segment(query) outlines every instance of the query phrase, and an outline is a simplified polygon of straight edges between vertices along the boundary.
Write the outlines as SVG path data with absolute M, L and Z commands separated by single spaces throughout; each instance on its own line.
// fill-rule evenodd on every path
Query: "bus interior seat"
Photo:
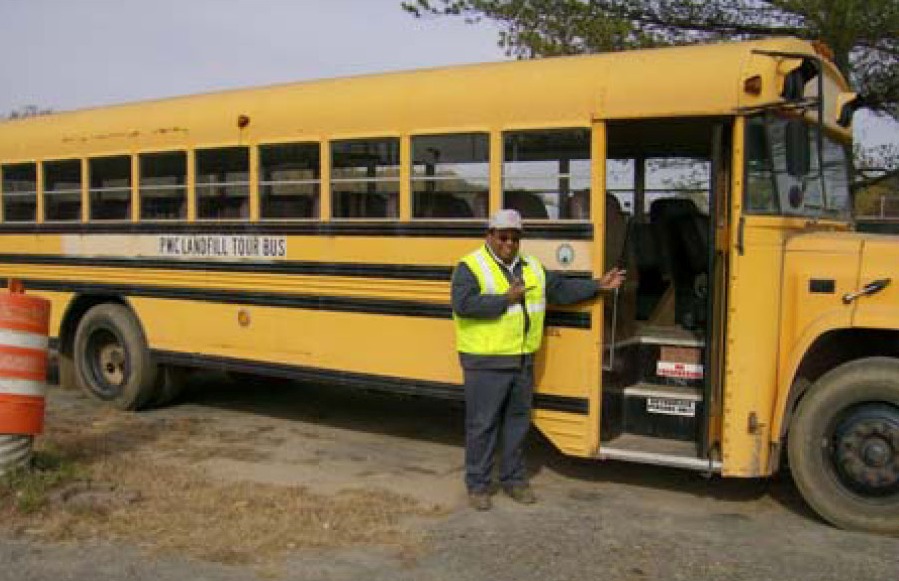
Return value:
M 518 210 L 524 219 L 548 219 L 549 217 L 546 207 L 544 203 L 539 196 L 531 192 L 519 190 L 515 190 L 505 192 L 505 208 Z
M 157 198 L 142 199 L 142 203 L 141 210 L 143 218 L 150 219 L 181 219 L 186 218 L 187 214 L 186 209 L 186 202 L 183 198 L 177 197 L 155 197 Z
M 394 196 L 388 199 L 388 195 L 377 193 L 365 193 L 343 192 L 339 194 L 339 202 L 340 217 L 345 218 L 384 218 L 398 215 L 390 212 L 395 211 L 396 197 Z
M 266 217 L 273 218 L 309 218 L 317 216 L 317 197 L 313 200 L 311 196 L 305 195 L 294 195 L 290 196 L 282 195 L 277 197 L 273 196 L 264 201 Z
M 605 197 L 605 268 L 608 269 L 619 264 L 621 261 L 626 259 L 624 255 L 624 247 L 627 235 L 627 218 L 622 209 L 618 198 L 613 195 L 607 194 Z
M 636 305 L 636 319 L 648 321 L 669 285 L 663 275 L 656 241 L 651 224 L 634 219 L 630 224 L 628 234 L 629 256 L 637 275 L 638 283 Z
M 618 292 L 618 304 L 616 324 L 616 342 L 633 334 L 634 324 L 636 317 L 636 302 L 638 282 L 639 278 L 633 265 L 631 253 L 626 250 L 629 224 L 627 215 L 623 212 L 619 199 L 613 195 L 607 194 L 605 198 L 605 270 L 616 266 L 630 271 L 624 283 Z M 612 317 L 611 301 L 606 301 L 605 317 L 606 323 L 606 333 L 610 332 Z
M 650 207 L 650 221 L 657 245 L 662 273 L 674 285 L 675 303 L 675 321 L 683 326 L 691 328 L 705 320 L 704 297 L 696 296 L 697 277 L 707 274 L 709 217 L 702 214 L 691 200 L 684 198 L 662 198 L 654 201 Z
M 590 220 L 590 189 L 585 189 L 571 192 L 568 202 L 568 217 L 577 220 Z M 620 204 L 618 208 L 620 211 Z
M 130 199 L 123 200 L 116 198 L 112 198 L 104 199 L 101 195 L 93 201 L 91 208 L 91 218 L 103 220 L 112 219 L 126 219 L 130 218 L 130 210 L 131 204 Z
M 422 217 L 437 218 L 475 218 L 475 213 L 467 201 L 451 194 L 436 194 L 430 196 L 429 203 L 423 208 Z

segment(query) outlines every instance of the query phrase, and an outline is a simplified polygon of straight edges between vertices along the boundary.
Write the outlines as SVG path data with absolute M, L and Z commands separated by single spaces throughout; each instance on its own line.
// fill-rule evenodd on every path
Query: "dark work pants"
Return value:
M 500 482 L 503 487 L 524 485 L 527 481 L 523 455 L 523 444 L 529 429 L 533 387 L 533 366 L 526 365 L 520 369 L 464 369 L 466 412 L 466 442 L 465 461 L 466 467 L 465 482 L 469 492 L 486 492 L 490 486 L 495 454 L 501 435 L 502 445 L 500 460 Z

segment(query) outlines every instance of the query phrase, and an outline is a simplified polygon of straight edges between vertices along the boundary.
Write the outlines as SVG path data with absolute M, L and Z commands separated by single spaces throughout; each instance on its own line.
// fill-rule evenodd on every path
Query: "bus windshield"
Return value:
M 784 117 L 771 112 L 749 118 L 747 122 L 747 168 L 746 209 L 749 213 L 849 220 L 851 211 L 851 200 L 849 192 L 849 161 L 848 144 L 842 143 L 826 133 L 821 137 L 819 149 L 819 127 L 803 119 Z

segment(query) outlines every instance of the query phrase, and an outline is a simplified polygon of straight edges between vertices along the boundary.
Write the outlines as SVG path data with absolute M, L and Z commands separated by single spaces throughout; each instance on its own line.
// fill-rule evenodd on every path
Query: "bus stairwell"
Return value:
M 721 201 L 715 193 L 722 182 L 724 125 L 714 120 L 658 120 L 652 123 L 629 121 L 609 124 L 608 137 L 607 196 L 605 237 L 607 262 L 616 262 L 628 270 L 628 281 L 612 300 L 606 301 L 600 457 L 667 465 L 711 471 L 717 463 L 710 461 L 709 431 L 711 379 L 708 375 L 710 337 L 715 336 L 710 292 L 716 260 L 713 217 Z M 642 139 L 651 130 L 657 139 Z

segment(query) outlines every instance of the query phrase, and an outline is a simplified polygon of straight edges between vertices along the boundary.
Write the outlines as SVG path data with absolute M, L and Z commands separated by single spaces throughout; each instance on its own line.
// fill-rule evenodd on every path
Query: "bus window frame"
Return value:
M 531 218 L 523 217 L 523 223 L 536 225 L 555 224 L 577 225 L 592 224 L 597 214 L 597 209 L 593 208 L 594 188 L 594 177 L 597 173 L 596 158 L 594 144 L 595 123 L 574 122 L 562 124 L 556 123 L 544 124 L 508 125 L 497 130 L 500 149 L 500 156 L 498 160 L 498 183 L 499 191 L 497 195 L 499 207 L 505 208 L 505 148 L 506 144 L 505 139 L 507 133 L 519 132 L 542 132 L 576 130 L 583 130 L 587 131 L 588 158 L 587 158 L 590 174 L 587 178 L 590 207 L 587 216 L 583 218 Z M 603 175 L 606 170 L 602 167 Z M 570 180 L 570 171 L 568 175 Z
M 12 225 L 16 226 L 27 225 L 36 225 L 41 223 L 40 193 L 41 177 L 40 160 L 36 159 L 28 159 L 26 160 L 8 161 L 0 164 L 0 225 Z M 24 194 L 33 195 L 34 201 L 34 214 L 32 220 L 24 220 L 8 221 L 6 215 L 5 206 L 7 193 L 3 185 L 5 178 L 4 168 L 8 166 L 15 166 L 18 165 L 34 165 L 34 181 L 35 187 L 34 191 L 24 192 L 15 192 L 15 194 Z
M 268 140 L 264 142 L 257 142 L 250 146 L 255 152 L 256 167 L 254 172 L 251 166 L 251 203 L 255 203 L 258 207 L 258 223 L 275 223 L 279 222 L 298 223 L 315 223 L 325 221 L 323 200 L 325 196 L 325 182 L 324 175 L 325 165 L 323 157 L 325 140 L 320 137 L 311 137 L 307 140 L 298 140 L 294 138 L 286 138 L 282 140 Z M 261 151 L 264 146 L 316 145 L 318 149 L 319 160 L 318 167 L 319 179 L 315 180 L 292 182 L 264 182 L 268 183 L 318 183 L 318 216 L 308 217 L 263 217 L 262 212 L 262 188 L 264 184 L 262 177 L 262 158 Z M 330 196 L 330 187 L 327 192 Z M 251 165 L 253 158 L 251 154 Z M 252 202 L 253 197 L 256 201 Z
M 468 130 L 458 130 L 415 132 L 408 134 L 409 151 L 407 188 L 408 192 L 410 212 L 409 222 L 465 223 L 480 222 L 488 220 L 491 213 L 491 198 L 493 184 L 494 162 L 492 154 L 492 139 L 495 132 L 488 129 L 472 129 Z M 481 217 L 465 217 L 461 218 L 449 217 L 416 217 L 415 212 L 415 196 L 414 183 L 416 179 L 414 172 L 414 161 L 412 147 L 412 141 L 417 137 L 432 137 L 463 136 L 466 135 L 482 135 L 486 137 L 487 161 L 487 177 L 486 202 L 487 216 Z M 427 178 L 416 178 L 421 180 Z
M 133 211 L 138 223 L 159 224 L 188 223 L 194 221 L 191 216 L 191 185 L 192 181 L 191 168 L 191 147 L 184 148 L 141 150 L 133 153 L 137 169 L 137 178 L 135 182 L 135 189 L 136 203 Z M 172 154 L 173 153 L 183 153 L 185 157 L 185 181 L 183 186 L 148 186 L 154 189 L 166 189 L 183 188 L 185 195 L 185 217 L 171 218 L 142 218 L 143 204 L 143 199 L 141 195 L 141 185 L 142 173 L 141 156 L 150 155 Z
M 188 222 L 205 223 L 223 223 L 227 224 L 240 223 L 250 223 L 253 218 L 252 208 L 254 203 L 253 170 L 254 148 L 257 161 L 258 159 L 258 144 L 235 144 L 231 142 L 227 144 L 210 145 L 204 144 L 193 144 L 188 151 L 188 208 L 194 208 L 193 217 L 188 209 Z M 247 154 L 247 179 L 246 183 L 247 193 L 246 197 L 247 213 L 246 217 L 226 218 L 211 218 L 199 216 L 200 202 L 199 187 L 224 186 L 228 187 L 245 184 L 243 182 L 226 182 L 210 184 L 199 184 L 198 179 L 198 152 L 223 149 L 245 149 Z
M 409 193 L 402 178 L 404 164 L 403 155 L 404 147 L 407 151 L 411 146 L 409 135 L 398 132 L 385 133 L 353 134 L 346 135 L 338 134 L 328 136 L 322 141 L 324 149 L 327 155 L 327 176 L 328 216 L 323 216 L 324 204 L 320 208 L 320 220 L 341 223 L 365 222 L 388 223 L 400 223 L 409 220 L 404 220 L 402 210 L 404 202 L 404 188 L 408 197 Z M 398 185 L 396 198 L 397 202 L 396 216 L 376 217 L 343 217 L 335 215 L 334 190 L 333 185 L 335 181 L 334 174 L 333 151 L 332 147 L 335 142 L 377 140 L 396 139 L 398 143 L 398 153 L 397 174 L 396 178 L 374 178 L 375 181 L 395 181 Z M 325 177 L 324 166 L 325 162 L 323 157 L 320 161 L 322 165 L 321 177 L 323 181 Z M 326 194 L 323 183 L 322 195 Z M 346 178 L 337 178 L 338 183 Z
M 62 158 L 42 159 L 39 163 L 39 172 L 40 178 L 38 184 L 39 196 L 42 202 L 37 206 L 40 210 L 39 215 L 39 223 L 44 224 L 58 225 L 69 224 L 81 224 L 85 222 L 84 217 L 84 193 L 86 184 L 84 172 L 85 166 L 84 157 L 66 157 Z M 80 186 L 77 190 L 73 189 L 58 191 L 54 191 L 49 195 L 66 194 L 73 194 L 77 192 L 78 196 L 79 210 L 77 218 L 64 220 L 56 219 L 48 219 L 47 214 L 47 210 L 48 206 L 47 201 L 47 180 L 46 178 L 47 164 L 60 163 L 77 161 L 80 175 Z
M 85 183 L 87 187 L 87 223 L 92 224 L 113 224 L 130 223 L 134 214 L 135 198 L 135 177 L 134 173 L 136 154 L 130 151 L 124 152 L 103 153 L 92 156 L 87 156 L 83 158 L 86 164 L 86 170 Z M 91 210 L 91 194 L 97 190 L 91 187 L 92 173 L 91 168 L 91 160 L 114 158 L 127 157 L 129 161 L 130 184 L 128 188 L 129 196 L 129 210 L 126 218 L 106 219 L 98 219 L 93 217 Z M 123 190 L 126 188 L 114 188 Z
M 817 213 L 811 212 L 789 212 L 784 210 L 780 202 L 782 198 L 777 180 L 777 172 L 774 166 L 774 153 L 771 147 L 769 117 L 774 116 L 783 121 L 800 118 L 795 115 L 773 111 L 766 111 L 742 116 L 744 128 L 743 149 L 744 154 L 743 171 L 742 213 L 747 216 L 770 217 L 818 221 L 849 222 L 852 214 L 851 190 L 849 196 L 849 207 L 844 215 L 829 209 L 829 193 L 825 182 L 822 153 L 823 155 L 824 140 L 828 138 L 845 149 L 846 145 L 839 137 L 838 132 L 826 126 L 822 127 L 815 122 L 804 119 L 810 134 L 812 129 L 823 130 L 823 134 L 816 138 L 822 145 L 821 151 L 811 153 L 819 166 L 810 168 L 810 175 L 822 180 L 822 205 Z M 772 174 L 771 179 L 777 208 L 769 211 L 754 209 L 749 200 L 751 189 L 749 156 L 750 150 L 748 126 L 755 119 L 761 119 L 766 141 L 766 157 Z M 851 160 L 845 169 L 851 173 Z M 847 159 L 851 159 L 851 152 L 847 152 Z M 851 174 L 847 178 L 851 186 Z

